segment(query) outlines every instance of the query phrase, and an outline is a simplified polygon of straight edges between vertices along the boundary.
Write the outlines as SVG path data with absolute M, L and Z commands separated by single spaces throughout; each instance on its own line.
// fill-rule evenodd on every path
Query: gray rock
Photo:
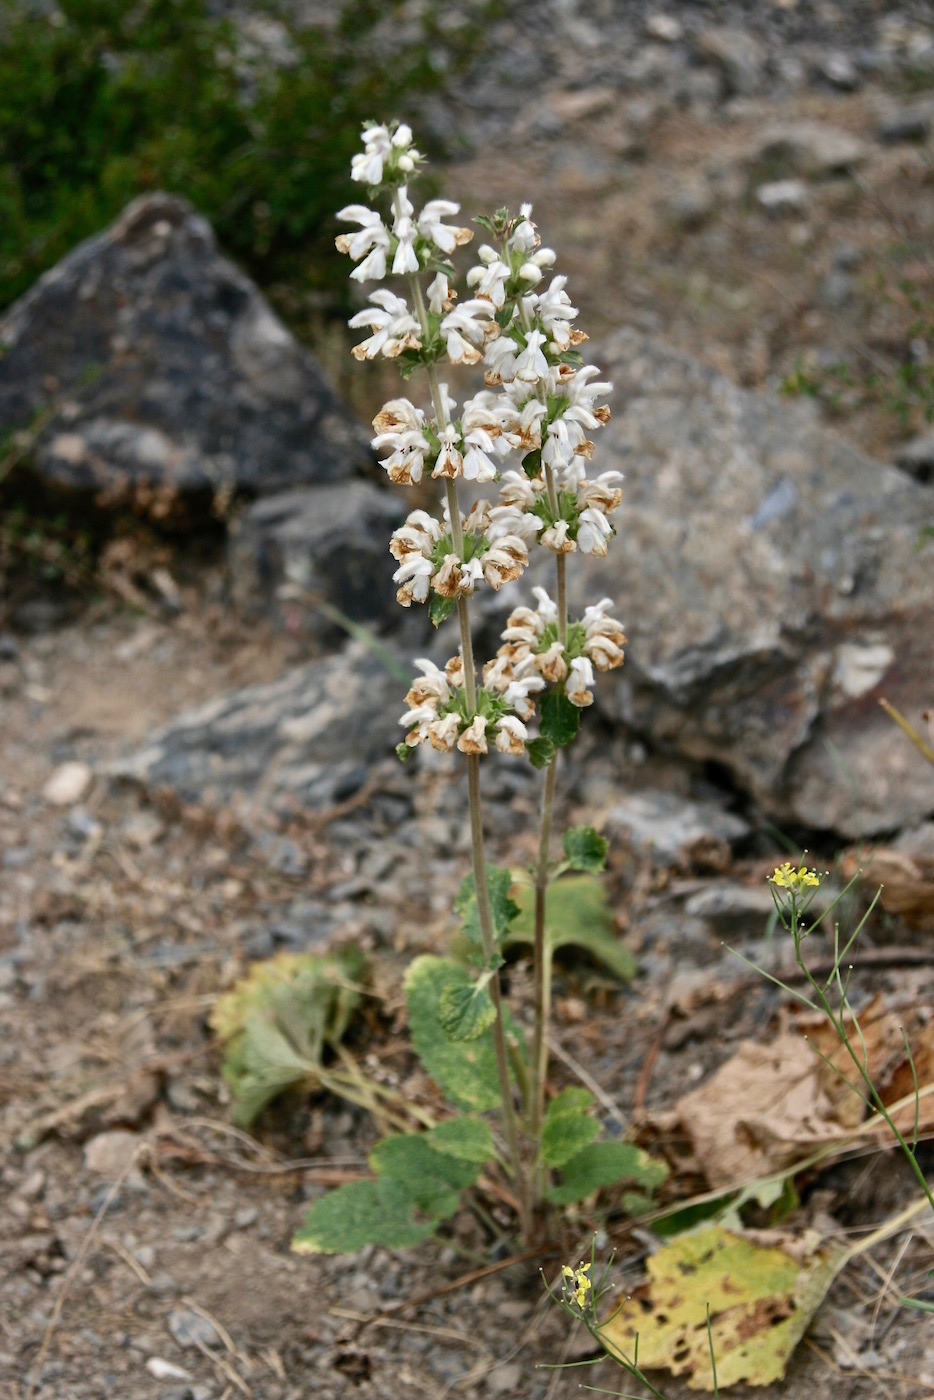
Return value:
M 896 144 L 906 142 L 925 142 L 934 122 L 934 102 L 922 101 L 897 109 L 881 121 L 876 131 L 877 140 L 886 144 Z
M 688 863 L 699 857 L 707 864 L 719 847 L 728 858 L 731 846 L 749 835 L 750 829 L 746 822 L 711 802 L 697 802 L 663 790 L 648 788 L 628 795 L 614 805 L 602 823 L 609 836 L 624 837 L 650 855 L 654 863 L 662 865 Z
M 204 1317 L 190 1308 L 178 1308 L 171 1311 L 167 1320 L 168 1330 L 179 1347 L 186 1349 L 202 1346 L 212 1348 L 220 1347 L 221 1339 L 214 1325 Z
M 788 177 L 799 175 L 806 178 L 819 179 L 846 173 L 866 160 L 867 148 L 863 142 L 849 133 L 825 123 L 807 120 L 800 120 L 769 127 L 757 140 L 751 155 L 752 164 L 765 166 L 773 177 Z
M 856 90 L 861 85 L 861 76 L 851 57 L 845 52 L 840 51 L 825 55 L 818 64 L 817 70 L 818 76 L 831 86 L 839 90 L 848 92 Z
M 934 477 L 934 433 L 928 433 L 914 438 L 902 445 L 896 455 L 896 463 L 898 467 L 907 472 L 920 482 L 930 482 Z
M 370 459 L 367 433 L 342 406 L 316 364 L 278 320 L 250 280 L 218 252 L 209 226 L 179 197 L 157 194 L 132 202 L 112 227 L 76 248 L 0 319 L 0 422 L 15 428 L 49 414 L 30 464 L 47 486 L 93 499 L 100 506 L 124 505 L 163 523 L 206 517 L 232 495 L 259 496 L 296 486 L 343 480 Z
M 396 566 L 389 552 L 390 533 L 404 518 L 407 504 L 402 496 L 361 480 L 337 486 L 321 486 L 277 494 L 255 502 L 231 529 L 228 545 L 228 575 L 231 598 L 244 612 L 281 616 L 283 588 L 305 605 L 302 611 L 304 628 L 313 634 L 333 636 L 336 625 L 314 604 L 317 598 L 335 607 L 354 621 L 375 627 L 400 621 L 391 576 Z
M 790 178 L 783 180 L 766 182 L 758 187 L 755 195 L 757 203 L 768 213 L 774 215 L 793 214 L 800 215 L 806 211 L 808 200 L 807 185 L 800 179 Z
M 761 86 L 766 54 L 764 47 L 753 35 L 735 28 L 708 27 L 702 30 L 695 39 L 695 51 L 701 60 L 713 64 L 720 73 L 723 97 L 751 96 L 757 93 Z
M 761 936 L 770 918 L 774 917 L 776 909 L 768 887 L 749 887 L 733 882 L 719 882 L 699 891 L 686 900 L 684 911 L 689 918 L 702 919 L 723 936 L 737 936 L 741 932 Z
M 918 822 L 934 810 L 934 770 L 923 764 L 877 703 L 883 695 L 907 715 L 929 708 L 934 659 L 934 599 L 917 551 L 919 524 L 930 517 L 930 492 L 894 468 L 868 458 L 820 425 L 813 405 L 741 390 L 708 367 L 626 330 L 609 340 L 595 357 L 614 383 L 613 420 L 597 445 L 600 465 L 625 470 L 624 511 L 608 560 L 574 560 L 569 576 L 579 604 L 609 594 L 630 635 L 627 663 L 595 688 L 597 703 L 656 747 L 719 765 L 773 818 L 860 837 Z
M 233 690 L 183 715 L 152 737 L 146 747 L 110 765 L 107 771 L 114 778 L 136 783 L 149 790 L 167 785 L 185 800 L 217 804 L 241 798 L 272 809 L 321 808 L 346 798 L 363 785 L 373 765 L 383 757 L 395 765 L 394 746 L 404 736 L 397 722 L 403 711 L 404 684 L 390 674 L 362 643 L 351 643 L 341 652 L 296 669 L 275 682 Z

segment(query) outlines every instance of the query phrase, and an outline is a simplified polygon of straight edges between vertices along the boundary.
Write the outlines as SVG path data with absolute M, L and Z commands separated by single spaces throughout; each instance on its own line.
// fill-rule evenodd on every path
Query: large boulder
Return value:
M 242 799 L 254 807 L 286 813 L 300 809 L 318 810 L 342 801 L 360 789 L 381 758 L 398 768 L 393 748 L 403 735 L 398 723 L 405 687 L 363 643 L 351 643 L 342 651 L 292 670 L 275 682 L 235 689 L 181 715 L 151 737 L 144 747 L 110 765 L 109 775 L 152 791 L 167 787 L 183 800 L 215 806 Z
M 0 429 L 40 429 L 31 464 L 47 487 L 93 499 L 98 505 L 126 505 L 164 523 L 202 518 L 237 494 L 253 497 L 300 486 L 344 480 L 371 460 L 368 435 L 342 405 L 315 362 L 275 316 L 252 282 L 217 250 L 210 227 L 182 198 L 158 194 L 135 200 L 110 229 L 76 248 L 0 319 Z
M 717 766 L 776 821 L 857 837 L 895 829 L 934 812 L 934 769 L 925 763 L 877 703 L 882 696 L 915 721 L 934 701 L 934 543 L 923 540 L 922 525 L 934 521 L 934 494 L 907 474 L 867 457 L 819 424 L 814 406 L 741 390 L 707 366 L 626 330 L 601 347 L 600 363 L 614 382 L 613 420 L 599 438 L 596 466 L 625 471 L 624 505 L 608 560 L 571 560 L 569 575 L 579 603 L 611 594 L 630 638 L 626 666 L 603 679 L 595 694 L 607 714 L 639 731 L 651 744 Z

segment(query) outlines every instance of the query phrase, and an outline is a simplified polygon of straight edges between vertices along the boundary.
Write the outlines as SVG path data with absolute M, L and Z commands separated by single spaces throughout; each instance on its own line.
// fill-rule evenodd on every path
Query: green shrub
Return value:
M 355 197 L 347 172 L 363 120 L 377 109 L 407 117 L 412 93 L 434 91 L 475 51 L 484 5 L 464 6 L 464 19 L 454 27 L 429 4 L 417 21 L 395 22 L 404 8 L 398 0 L 346 0 L 326 28 L 299 28 L 272 5 L 263 12 L 279 24 L 288 62 L 259 57 L 229 20 L 217 18 L 207 0 L 63 0 L 52 14 L 32 13 L 17 0 L 0 0 L 0 308 L 8 304 L 79 241 L 102 228 L 136 195 L 159 188 L 184 194 L 212 223 L 223 246 L 244 265 L 294 322 L 309 294 L 339 303 L 346 284 L 333 256 L 333 210 Z

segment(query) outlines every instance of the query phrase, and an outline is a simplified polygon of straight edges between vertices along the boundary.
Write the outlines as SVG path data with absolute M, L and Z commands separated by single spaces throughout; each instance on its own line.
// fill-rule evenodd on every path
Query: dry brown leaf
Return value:
M 700 1170 L 712 1187 L 736 1185 L 782 1172 L 815 1148 L 848 1140 L 868 1116 L 865 1103 L 850 1086 L 862 1082 L 845 1049 L 839 1044 L 832 1026 L 823 1017 L 800 1022 L 803 1034 L 783 1033 L 768 1045 L 743 1041 L 735 1055 L 705 1084 L 683 1096 L 659 1125 L 686 1137 L 695 1160 L 684 1165 Z M 914 1083 L 901 1029 L 905 1025 L 921 1090 L 934 1080 L 934 1020 L 923 1025 L 917 1013 L 907 1017 L 885 1009 L 877 996 L 859 1017 L 869 1071 L 887 1106 L 913 1094 Z M 920 1132 L 934 1131 L 934 1093 L 922 1095 L 917 1106 Z M 914 1121 L 914 1099 L 895 1115 L 900 1129 L 911 1132 Z M 872 1131 L 877 1140 L 891 1134 L 882 1120 Z M 840 1073 L 819 1057 L 821 1053 Z

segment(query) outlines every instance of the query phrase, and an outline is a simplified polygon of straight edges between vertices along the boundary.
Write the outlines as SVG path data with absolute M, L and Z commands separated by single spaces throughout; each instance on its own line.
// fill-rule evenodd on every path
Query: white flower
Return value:
M 608 597 L 586 608 L 582 619 L 585 630 L 584 650 L 599 670 L 613 669 L 622 664 L 624 658 L 623 647 L 626 640 L 622 624 L 607 615 L 612 603 Z
M 361 223 L 361 227 L 355 234 L 340 234 L 335 241 L 338 251 L 347 254 L 360 265 L 350 274 L 352 281 L 381 280 L 386 275 L 386 258 L 390 245 L 389 234 L 378 213 L 362 205 L 350 205 L 338 212 L 337 219 Z
M 476 288 L 479 296 L 488 298 L 498 310 L 505 304 L 505 284 L 511 274 L 509 266 L 501 260 L 497 251 L 488 245 L 481 245 L 477 252 L 482 265 L 473 267 L 468 271 L 466 279 L 468 286 Z
M 493 317 L 493 308 L 489 301 L 480 298 L 468 300 L 449 312 L 441 322 L 441 332 L 446 342 L 448 357 L 453 363 L 463 362 L 469 364 L 475 363 L 481 359 L 481 348 L 489 336 L 498 334 L 498 328 Z
M 384 288 L 370 293 L 369 299 L 373 306 L 358 313 L 348 321 L 351 328 L 369 326 L 375 333 L 366 340 L 353 347 L 352 352 L 356 359 L 373 359 L 379 354 L 394 358 L 407 348 L 420 348 L 419 327 L 417 321 L 409 312 L 405 300 Z
M 595 508 L 587 508 L 580 513 L 578 525 L 577 542 L 579 549 L 586 554 L 601 557 L 607 554 L 607 542 L 614 530 L 603 513 Z
M 520 756 L 525 750 L 525 742 L 529 736 L 525 725 L 514 715 L 505 715 L 499 720 L 496 730 L 496 749 L 501 752 Z
M 421 679 L 416 679 L 405 698 L 405 703 L 411 707 L 415 707 L 430 703 L 436 705 L 446 705 L 451 697 L 446 673 L 427 658 L 415 659 L 414 665 L 423 673 Z
M 372 423 L 377 435 L 371 442 L 376 451 L 390 450 L 389 456 L 380 459 L 380 463 L 387 472 L 391 480 L 398 484 L 414 484 L 421 480 L 429 444 L 423 432 L 426 415 L 404 398 L 387 402 Z
M 493 589 L 497 590 L 505 583 L 518 578 L 528 563 L 528 552 L 524 541 L 516 535 L 505 535 L 496 542 L 482 558 L 483 575 Z
M 468 755 L 484 754 L 489 753 L 486 738 L 486 721 L 484 717 L 478 714 L 464 730 L 457 741 L 457 749 Z
M 457 214 L 459 210 L 459 205 L 450 201 L 438 199 L 427 202 L 417 220 L 419 233 L 443 252 L 450 255 L 457 246 L 461 246 L 471 241 L 473 236 L 471 229 L 445 224 L 442 220 Z
M 432 471 L 432 478 L 443 477 L 453 479 L 462 473 L 463 463 L 463 458 L 459 448 L 460 437 L 455 424 L 449 423 L 443 430 L 440 435 L 441 446 Z
M 427 601 L 434 568 L 432 561 L 414 552 L 407 555 L 393 575 L 393 581 L 400 584 L 396 597 L 401 606 L 409 607 L 412 602 L 423 603 Z
M 453 304 L 447 277 L 444 273 L 439 271 L 427 288 L 430 309 L 432 313 L 440 315 L 445 311 L 450 309 Z
M 564 290 L 567 279 L 563 275 L 553 278 L 547 291 L 538 296 L 537 313 L 542 325 L 558 349 L 564 351 L 570 346 L 572 338 L 570 324 L 578 313 Z
M 532 693 L 536 693 L 544 688 L 545 683 L 542 677 L 536 675 L 532 675 L 510 681 L 503 692 L 503 697 L 507 704 L 523 719 L 530 719 L 534 712 L 534 704 L 529 697 Z
M 574 541 L 567 538 L 568 523 L 565 519 L 560 519 L 541 533 L 540 542 L 546 547 L 557 553 L 566 553 L 573 552 L 576 547 Z
M 351 166 L 351 179 L 373 186 L 379 185 L 383 177 L 383 166 L 391 151 L 389 132 L 385 125 L 367 127 L 363 134 L 365 151 L 352 157 Z
M 398 241 L 392 264 L 393 275 L 402 275 L 417 272 L 420 266 L 415 247 L 416 227 L 412 217 L 415 209 L 408 197 L 406 186 L 401 186 L 396 192 L 394 203 L 395 215 L 393 225 L 393 234 Z
M 594 397 L 609 395 L 613 386 L 607 382 L 589 383 L 593 376 L 599 374 L 599 370 L 594 366 L 586 365 L 577 372 L 564 388 L 567 404 L 564 410 L 564 417 L 570 421 L 576 422 L 587 431 L 591 431 L 609 421 L 609 410 L 606 406 L 594 410 L 593 403 Z
M 611 470 L 602 473 L 590 481 L 583 474 L 576 483 L 578 505 L 583 508 L 592 507 L 601 511 L 605 514 L 609 514 L 621 504 L 622 490 L 615 484 L 624 480 L 623 474 L 619 471 Z
M 526 347 L 517 356 L 515 368 L 515 377 L 525 383 L 536 383 L 548 374 L 549 366 L 541 347 L 546 343 L 546 338 L 542 332 L 531 330 L 526 337 Z
M 566 685 L 566 694 L 569 701 L 579 707 L 584 707 L 593 703 L 593 694 L 590 688 L 594 682 L 593 666 L 587 657 L 579 657 L 572 660 Z

